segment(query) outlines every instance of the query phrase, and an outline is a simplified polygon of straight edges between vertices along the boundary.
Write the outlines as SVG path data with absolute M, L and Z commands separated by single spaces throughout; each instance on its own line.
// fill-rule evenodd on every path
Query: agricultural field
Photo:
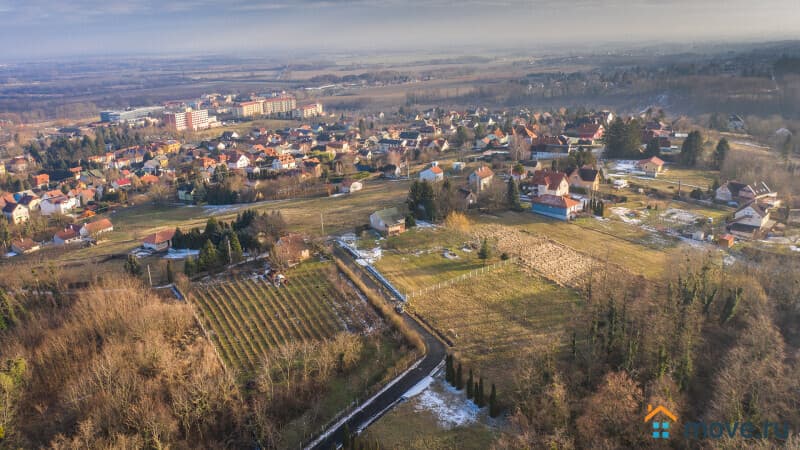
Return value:
M 527 212 L 518 213 L 512 212 L 504 212 L 496 215 L 482 215 L 477 218 L 476 223 L 498 226 L 506 226 L 519 231 L 528 232 L 574 249 L 592 258 L 613 263 L 623 267 L 629 272 L 651 278 L 661 278 L 665 265 L 670 259 L 683 253 L 686 247 L 666 239 L 663 246 L 655 245 L 654 237 L 641 228 L 612 220 L 606 227 L 594 222 L 600 222 L 592 218 L 580 219 L 572 223 L 566 223 Z
M 330 263 L 312 262 L 303 264 L 287 272 L 289 282 L 277 288 L 259 276 L 237 277 L 220 281 L 213 281 L 194 285 L 190 296 L 205 327 L 226 365 L 245 375 L 251 374 L 258 369 L 264 356 L 273 349 L 287 342 L 329 339 L 343 331 L 359 332 L 375 325 L 379 320 L 373 311 L 365 306 L 352 291 L 348 292 Z
M 512 387 L 513 381 L 510 377 L 518 360 L 543 345 L 560 345 L 564 343 L 562 334 L 564 327 L 580 308 L 582 303 L 579 294 L 571 289 L 561 287 L 515 263 L 484 274 L 479 277 L 436 290 L 430 294 L 413 298 L 410 307 L 453 341 L 457 358 L 468 367 L 472 367 L 486 379 L 497 384 L 500 398 Z
M 464 274 L 496 261 L 498 257 L 485 261 L 478 258 L 477 249 L 469 247 L 470 240 L 465 236 L 442 227 L 432 229 L 412 229 L 403 234 L 379 241 L 383 251 L 383 257 L 375 263 L 375 267 L 395 285 L 401 292 L 408 293 Z

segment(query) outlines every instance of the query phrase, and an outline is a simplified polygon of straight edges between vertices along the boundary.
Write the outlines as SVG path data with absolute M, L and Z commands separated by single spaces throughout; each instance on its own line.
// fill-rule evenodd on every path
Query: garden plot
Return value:
M 476 239 L 480 240 L 487 239 L 491 242 L 495 242 L 499 252 L 518 257 L 521 265 L 560 285 L 578 288 L 584 286 L 595 263 L 594 259 L 569 247 L 543 237 L 523 232 L 511 227 L 495 225 L 490 225 L 479 228 L 474 234 Z
M 683 209 L 674 208 L 670 208 L 659 215 L 660 218 L 666 221 L 686 225 L 693 225 L 699 220 L 704 219 L 704 217 Z

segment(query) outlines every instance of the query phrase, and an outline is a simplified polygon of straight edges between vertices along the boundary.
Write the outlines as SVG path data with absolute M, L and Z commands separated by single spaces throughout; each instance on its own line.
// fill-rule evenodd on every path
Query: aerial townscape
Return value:
M 205 13 L 206 2 L 87 2 L 10 5 L 0 60 L 0 292 L 0 448 L 529 449 L 800 448 L 800 400 L 800 42 L 796 26 L 800 8 L 784 0 L 754 5 L 665 1 L 652 30 L 632 25 L 652 19 L 652 7 L 588 1 L 585 6 L 609 35 L 576 29 L 571 37 L 540 39 L 525 24 L 537 23 L 544 34 L 564 34 L 551 12 L 525 20 L 529 8 L 581 17 L 579 6 L 537 0 L 509 3 L 521 13 L 513 19 L 480 2 L 448 24 L 409 21 L 407 8 L 434 13 L 454 4 L 327 2 L 285 5 L 241 0 Z M 50 29 L 49 14 L 60 14 L 64 23 Z M 357 37 L 343 29 L 366 26 Z M 37 37 L 21 40 L 22 27 Z

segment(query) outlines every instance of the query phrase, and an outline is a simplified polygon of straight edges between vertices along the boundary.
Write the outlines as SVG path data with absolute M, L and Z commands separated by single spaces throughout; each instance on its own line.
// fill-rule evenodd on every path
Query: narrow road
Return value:
M 352 432 L 359 432 L 384 414 L 402 399 L 403 394 L 431 374 L 444 359 L 446 355 L 445 345 L 409 316 L 403 315 L 407 325 L 418 332 L 425 344 L 427 351 L 422 360 L 413 368 L 394 380 L 390 386 L 362 405 L 348 416 L 306 447 L 310 449 L 322 449 L 326 450 L 338 447 L 343 441 L 343 431 L 345 423 Z M 357 265 L 350 255 L 336 247 L 333 254 L 344 263 L 360 277 L 367 287 L 381 293 L 385 292 L 374 280 L 366 275 L 361 267 Z

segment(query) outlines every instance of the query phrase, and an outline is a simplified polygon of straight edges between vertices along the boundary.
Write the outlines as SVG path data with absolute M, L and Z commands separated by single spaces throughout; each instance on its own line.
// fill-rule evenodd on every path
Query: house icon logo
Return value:
M 645 423 L 652 421 L 652 437 L 655 439 L 668 439 L 670 435 L 670 430 L 671 424 L 677 422 L 677 416 L 666 408 L 660 405 L 654 409 L 651 404 L 647 406 L 648 413 L 644 419 Z M 653 420 L 658 414 L 662 415 L 661 420 Z

